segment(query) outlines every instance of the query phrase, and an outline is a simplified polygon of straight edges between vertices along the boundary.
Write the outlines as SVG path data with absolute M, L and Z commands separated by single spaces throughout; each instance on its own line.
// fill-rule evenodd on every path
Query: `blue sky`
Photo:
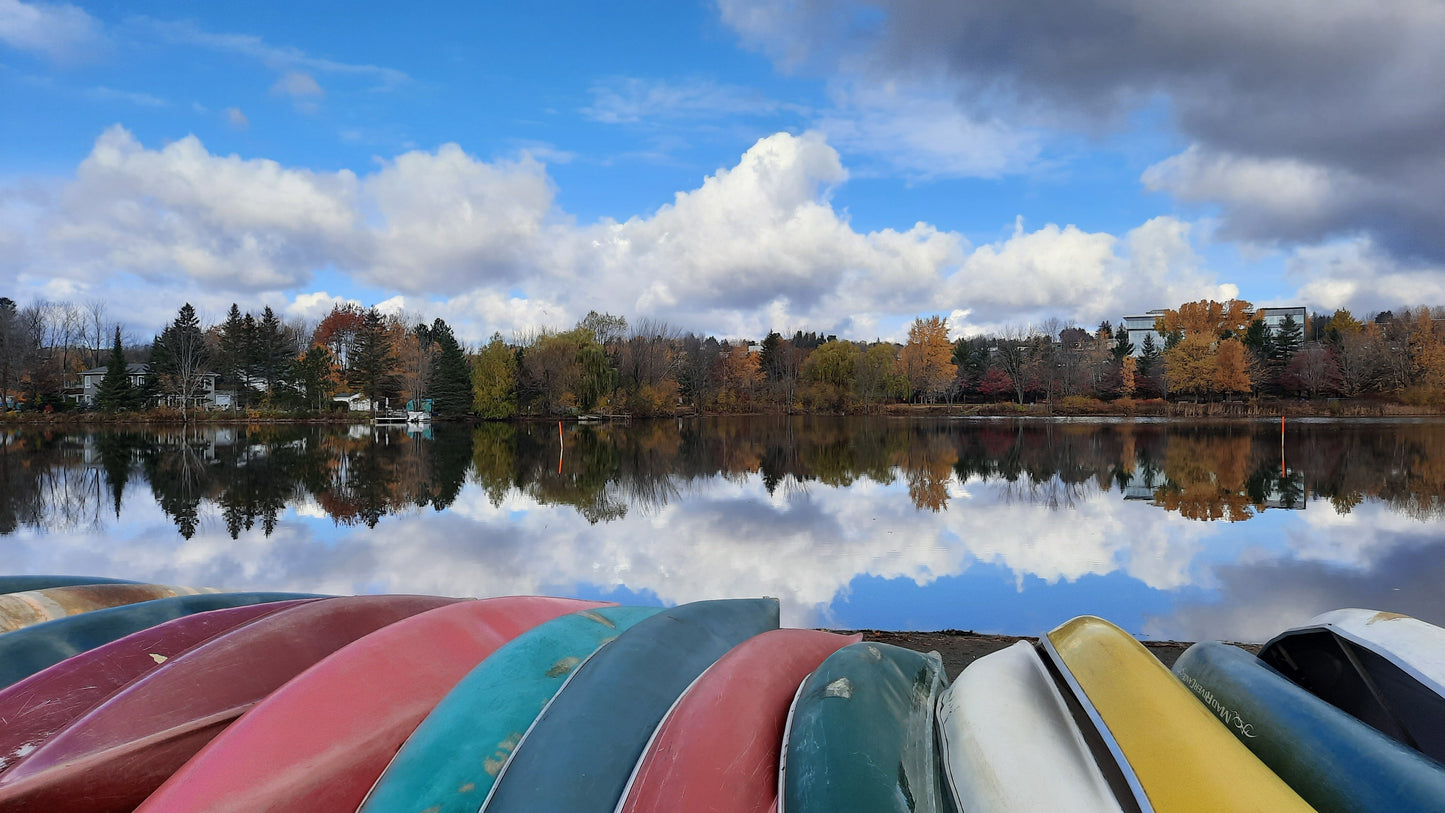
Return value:
M 956 335 L 1026 326 L 1053 317 L 1091 327 L 1131 312 L 1206 297 L 1368 312 L 1404 305 L 1445 304 L 1445 101 L 1444 10 L 1431 1 L 1223 3 L 1187 9 L 1138 0 L 1030 4 L 723 0 L 713 3 L 428 4 L 410 11 L 376 3 L 47 3 L 0 0 L 0 296 L 103 303 L 133 338 L 150 336 L 186 300 L 217 320 L 232 301 L 313 321 L 342 300 L 451 321 L 467 341 L 571 324 L 592 308 L 724 337 L 812 329 L 858 338 L 900 337 L 915 315 L 946 314 Z

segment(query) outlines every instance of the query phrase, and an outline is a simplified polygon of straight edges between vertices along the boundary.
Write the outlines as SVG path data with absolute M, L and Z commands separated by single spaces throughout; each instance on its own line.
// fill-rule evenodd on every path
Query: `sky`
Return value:
M 1030 3 L 827 0 L 497 3 L 191 3 L 138 0 L 68 4 L 0 0 L 0 297 L 103 304 L 133 339 L 148 339 L 189 300 L 206 321 L 219 321 L 231 303 L 313 321 L 343 301 L 450 323 L 467 343 L 570 326 L 592 309 L 671 329 L 740 339 L 803 329 L 858 339 L 903 338 L 915 316 L 944 315 L 955 336 L 1006 331 L 1056 319 L 1085 326 L 1205 297 L 1366 313 L 1445 300 L 1445 3 L 1426 0 L 1159 3 L 1155 0 L 1042 0 Z

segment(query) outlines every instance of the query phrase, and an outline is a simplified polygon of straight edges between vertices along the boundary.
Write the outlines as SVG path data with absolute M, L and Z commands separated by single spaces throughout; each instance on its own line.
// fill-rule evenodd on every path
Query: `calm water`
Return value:
M 963 629 L 1033 635 L 1081 612 L 1099 614 L 1149 638 L 1261 640 L 1322 610 L 1352 605 L 1395 610 L 1445 624 L 1445 422 L 1291 423 L 1282 449 L 1278 423 L 1195 426 L 1158 422 L 754 418 L 648 422 L 597 427 L 552 425 L 438 426 L 425 432 L 288 426 L 206 428 L 184 432 L 0 433 L 0 545 L 7 572 L 101 574 L 165 583 L 341 593 L 412 592 L 463 595 L 542 593 L 668 604 L 715 597 L 770 595 L 782 598 L 785 624 L 844 628 Z

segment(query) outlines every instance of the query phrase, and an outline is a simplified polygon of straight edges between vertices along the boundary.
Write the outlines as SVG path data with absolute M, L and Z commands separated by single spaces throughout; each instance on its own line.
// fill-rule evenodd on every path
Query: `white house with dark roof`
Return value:
M 219 374 L 212 372 L 202 373 L 199 393 L 193 400 L 197 406 L 216 409 L 229 409 L 233 402 L 232 393 L 216 390 Z M 74 397 L 77 403 L 85 405 L 94 405 L 101 384 L 109 367 L 99 367 L 80 372 L 80 386 Z M 128 378 L 132 387 L 143 387 L 149 370 L 149 364 L 132 362 L 126 365 Z M 175 396 L 167 396 L 167 403 L 177 401 Z

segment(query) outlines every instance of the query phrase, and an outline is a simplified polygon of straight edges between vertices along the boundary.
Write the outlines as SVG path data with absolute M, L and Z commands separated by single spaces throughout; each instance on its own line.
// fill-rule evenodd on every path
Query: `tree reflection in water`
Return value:
M 291 506 L 313 505 L 339 524 L 375 526 L 386 515 L 422 509 L 445 510 L 471 481 L 498 508 L 512 497 L 572 508 L 593 524 L 615 521 L 634 511 L 651 515 L 708 482 L 758 480 L 769 494 L 805 492 L 811 483 L 831 488 L 901 482 L 917 511 L 948 512 L 954 494 L 971 483 L 996 483 L 1007 500 L 1066 510 L 1107 493 L 1138 500 L 1194 520 L 1242 522 L 1271 509 L 1304 509 L 1310 497 L 1327 499 L 1342 514 L 1370 499 L 1421 521 L 1445 518 L 1445 457 L 1429 453 L 1445 446 L 1445 425 L 1439 422 L 1371 423 L 1300 423 L 1291 427 L 1281 456 L 1278 426 L 1264 422 L 1188 426 L 1175 423 L 848 418 L 709 418 L 566 427 L 560 442 L 555 424 L 438 425 L 424 433 L 359 426 L 344 428 L 295 425 L 237 426 L 65 433 L 12 428 L 0 435 L 0 532 L 105 527 L 147 484 L 154 501 L 187 539 L 205 516 L 218 516 L 233 539 L 255 528 L 270 536 Z

